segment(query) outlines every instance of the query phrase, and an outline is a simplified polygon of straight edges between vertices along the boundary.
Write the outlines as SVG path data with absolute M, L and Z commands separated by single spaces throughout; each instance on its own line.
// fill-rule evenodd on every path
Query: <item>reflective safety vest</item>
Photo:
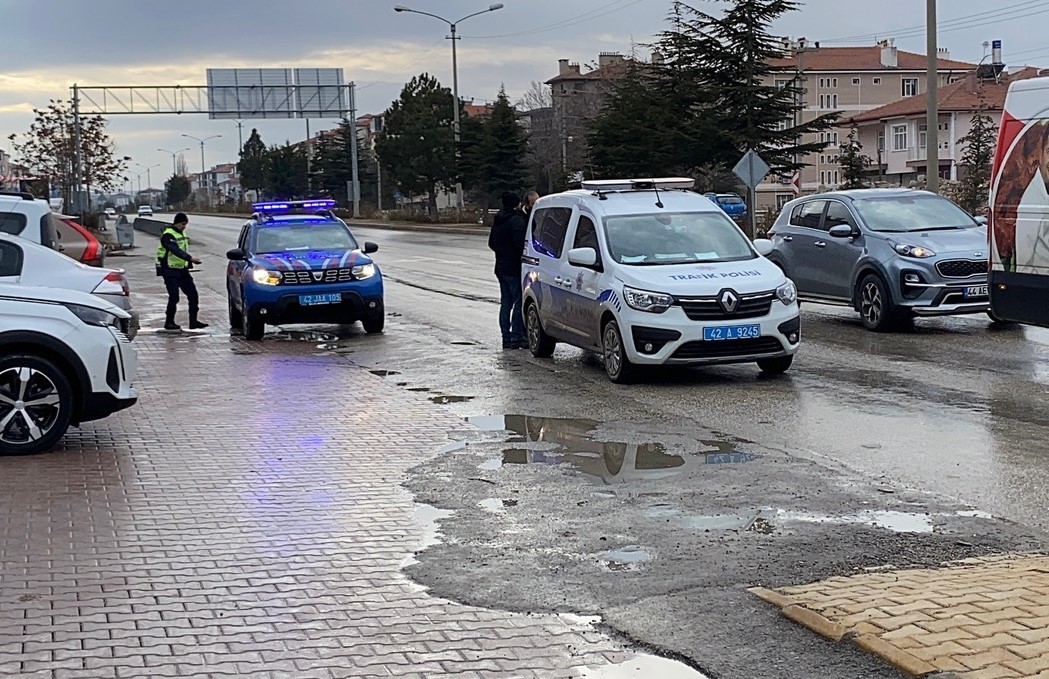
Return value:
M 156 265 L 161 268 L 186 269 L 189 265 L 189 261 L 185 260 L 166 249 L 162 243 L 157 248 Z M 170 235 L 174 237 L 177 247 L 184 252 L 188 252 L 189 238 L 172 227 L 168 227 L 161 236 Z

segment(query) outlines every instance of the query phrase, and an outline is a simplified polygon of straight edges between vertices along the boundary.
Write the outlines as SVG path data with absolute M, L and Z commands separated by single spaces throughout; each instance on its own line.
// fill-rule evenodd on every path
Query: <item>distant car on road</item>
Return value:
M 152 217 L 154 213 L 152 207 L 146 205 L 138 206 L 137 213 L 138 216 L 148 217 Z
M 228 252 L 227 285 L 230 328 L 241 331 L 248 340 L 262 340 L 265 325 L 309 323 L 351 324 L 359 320 L 368 334 L 383 332 L 385 319 L 383 281 L 379 268 L 369 256 L 379 249 L 374 243 L 359 244 L 346 224 L 330 211 L 336 202 L 329 200 L 306 200 L 254 204 L 255 216 L 242 227 L 237 247 Z
M 107 207 L 104 211 L 106 218 L 115 218 L 117 215 L 115 208 L 111 207 Z
M 745 202 L 738 194 L 732 193 L 708 193 L 703 194 L 720 207 L 727 214 L 734 219 L 743 219 L 747 214 L 747 207 Z
M 773 247 L 767 239 L 752 243 L 721 209 L 691 189 L 694 181 L 686 178 L 583 181 L 581 189 L 542 197 L 532 210 L 523 259 L 523 308 L 529 348 L 535 357 L 550 357 L 559 341 L 602 354 L 608 379 L 618 383 L 631 381 L 643 366 L 755 362 L 764 373 L 781 373 L 789 369 L 800 342 L 800 320 L 794 285 L 763 255 Z
M 864 326 L 871 331 L 885 331 L 899 327 L 915 317 L 983 313 L 989 310 L 987 277 L 988 259 L 986 227 L 952 201 L 930 192 L 907 189 L 862 189 L 811 195 L 787 203 L 769 233 L 775 247 L 769 258 L 784 270 L 797 287 L 801 300 L 851 306 L 859 312 Z
M 45 451 L 55 445 L 71 425 L 104 418 L 135 403 L 137 396 L 132 386 L 137 371 L 137 354 L 120 330 L 128 314 L 94 295 L 69 290 L 0 283 L 0 454 L 24 454 Z

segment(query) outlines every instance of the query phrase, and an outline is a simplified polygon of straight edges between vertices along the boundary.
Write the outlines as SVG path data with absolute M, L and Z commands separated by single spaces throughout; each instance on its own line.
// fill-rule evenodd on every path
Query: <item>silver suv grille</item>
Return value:
M 946 278 L 966 278 L 974 276 L 987 274 L 988 268 L 988 264 L 987 260 L 947 260 L 936 263 L 936 268 L 940 275 Z

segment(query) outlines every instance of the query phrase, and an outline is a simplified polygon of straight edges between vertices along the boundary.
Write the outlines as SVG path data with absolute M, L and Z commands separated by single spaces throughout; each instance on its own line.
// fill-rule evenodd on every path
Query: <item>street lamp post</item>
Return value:
M 187 151 L 191 149 L 188 146 L 187 148 L 181 149 L 177 151 L 172 151 L 164 149 L 156 149 L 161 152 L 168 153 L 172 156 L 173 170 L 173 176 L 177 175 L 177 169 L 176 158 L 178 154 Z
M 491 5 L 486 9 L 470 14 L 454 22 L 434 14 L 413 9 L 400 5 L 394 7 L 394 12 L 406 12 L 419 14 L 435 18 L 448 24 L 451 34 L 450 39 L 452 43 L 453 95 L 454 99 L 453 106 L 453 124 L 456 158 L 460 158 L 460 100 L 458 90 L 457 57 L 456 42 L 460 39 L 457 35 L 457 25 L 472 17 L 498 10 L 504 7 L 503 3 L 496 3 Z M 462 210 L 464 206 L 462 184 L 457 181 L 456 188 L 457 209 Z
M 152 196 L 151 187 L 152 189 L 151 180 L 151 169 L 158 167 L 160 167 L 160 164 L 156 164 L 149 166 L 145 166 L 139 163 L 135 163 L 136 166 L 142 169 L 144 169 L 147 175 L 147 190 L 151 190 L 148 198 L 149 204 L 151 208 L 153 207 Z M 140 193 L 141 191 L 141 184 L 140 186 Z
M 204 182 L 206 173 L 204 145 L 206 141 L 217 138 L 219 138 L 223 135 L 215 135 L 201 139 L 191 135 L 183 134 L 181 136 L 193 139 L 199 142 L 201 151 L 201 181 Z M 210 186 L 205 187 L 206 205 L 210 208 Z

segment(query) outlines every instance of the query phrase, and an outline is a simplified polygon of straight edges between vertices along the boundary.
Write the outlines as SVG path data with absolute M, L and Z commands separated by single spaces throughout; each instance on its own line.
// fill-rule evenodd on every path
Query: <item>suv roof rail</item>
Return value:
M 19 197 L 25 200 L 38 200 L 33 194 L 26 192 L 14 191 L 10 191 L 0 190 L 0 196 L 12 196 Z
M 679 189 L 684 190 L 692 189 L 695 184 L 695 179 L 684 177 L 666 177 L 664 178 L 644 178 L 601 180 L 584 180 L 581 184 L 581 188 L 586 191 L 607 192 L 643 191 L 656 189 L 665 190 Z

